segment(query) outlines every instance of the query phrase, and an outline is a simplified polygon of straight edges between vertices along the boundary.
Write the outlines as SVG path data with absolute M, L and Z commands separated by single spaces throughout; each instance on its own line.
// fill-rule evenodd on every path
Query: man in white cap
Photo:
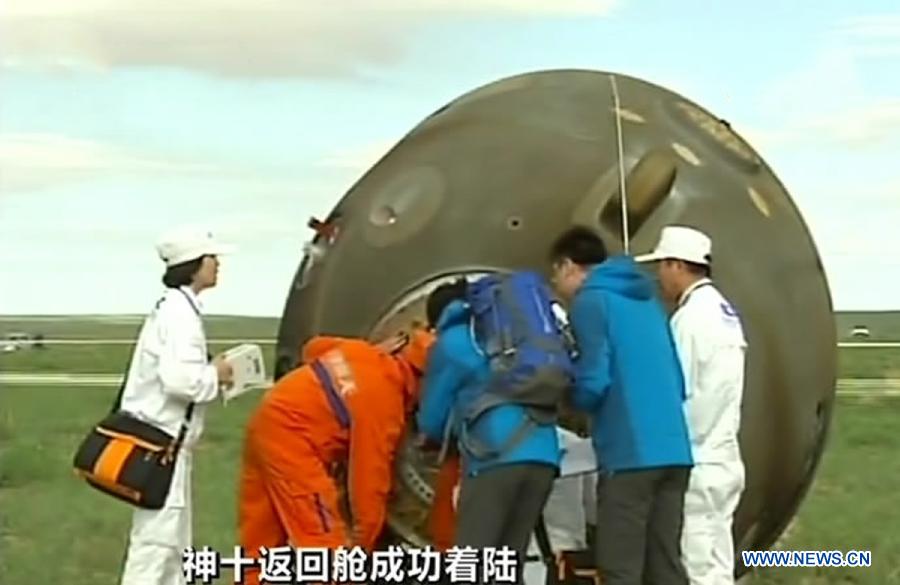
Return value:
M 734 583 L 733 516 L 744 488 L 745 472 L 738 441 L 744 380 L 746 341 L 739 316 L 727 299 L 717 290 L 710 277 L 711 239 L 698 230 L 682 226 L 670 226 L 663 229 L 657 247 L 652 253 L 635 258 L 639 262 L 655 262 L 663 295 L 676 306 L 670 321 L 685 379 L 686 400 L 685 406 L 695 463 L 685 497 L 682 539 L 682 558 L 692 585 L 720 585 Z
M 218 255 L 230 252 L 232 248 L 216 241 L 208 230 L 179 228 L 162 235 L 155 248 L 167 267 L 162 281 L 167 289 L 145 321 L 138 337 L 121 395 L 121 409 L 177 437 L 183 424 L 186 430 L 181 449 L 178 453 L 170 490 L 163 508 L 158 510 L 135 509 L 121 585 L 172 585 L 185 583 L 182 567 L 183 550 L 192 542 L 191 487 L 192 451 L 202 433 L 205 407 L 220 395 L 220 387 L 231 383 L 232 367 L 220 356 L 210 362 L 198 295 L 204 290 L 217 285 Z

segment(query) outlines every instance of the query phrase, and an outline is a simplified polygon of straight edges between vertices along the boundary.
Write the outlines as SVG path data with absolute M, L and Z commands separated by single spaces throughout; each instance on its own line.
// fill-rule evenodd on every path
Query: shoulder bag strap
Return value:
M 181 426 L 178 437 L 175 442 L 173 451 L 179 450 L 186 434 L 187 429 L 195 408 L 195 404 L 192 400 L 187 407 L 184 421 Z M 176 289 L 183 295 L 197 316 L 201 321 L 201 328 L 202 326 L 202 316 L 199 310 L 190 297 L 185 291 L 180 288 Z M 207 362 L 211 361 L 212 357 L 208 351 L 207 354 Z
M 121 384 L 111 410 L 110 413 L 113 414 L 117 412 L 121 409 L 121 404 L 131 367 L 134 361 L 135 356 L 135 352 L 133 351 L 125 370 Z M 158 307 L 161 303 L 163 299 L 158 299 L 156 306 Z M 139 327 L 138 334 L 139 338 L 141 329 Z M 135 343 L 137 344 L 137 338 Z
M 130 370 L 131 365 L 133 361 L 133 354 L 131 359 L 130 359 L 125 371 L 122 382 L 118 391 L 116 398 L 110 411 L 110 414 L 114 414 L 120 410 L 122 400 L 128 377 L 128 373 Z

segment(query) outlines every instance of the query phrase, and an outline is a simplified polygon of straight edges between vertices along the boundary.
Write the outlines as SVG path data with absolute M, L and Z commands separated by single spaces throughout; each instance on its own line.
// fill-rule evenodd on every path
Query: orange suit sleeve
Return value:
M 348 474 L 349 501 L 353 522 L 354 543 L 369 551 L 373 549 L 386 519 L 387 506 L 393 480 L 394 456 L 405 426 L 402 404 L 398 403 L 395 408 L 389 398 L 382 396 L 382 404 L 365 404 L 354 413 L 350 438 Z

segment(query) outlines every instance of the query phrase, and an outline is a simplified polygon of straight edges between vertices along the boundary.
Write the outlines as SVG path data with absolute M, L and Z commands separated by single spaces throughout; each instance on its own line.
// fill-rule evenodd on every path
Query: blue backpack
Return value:
M 490 362 L 490 378 L 484 387 L 470 389 L 459 413 L 458 434 L 461 446 L 478 458 L 496 457 L 523 439 L 535 424 L 555 424 L 559 404 L 572 383 L 574 371 L 570 350 L 553 310 L 553 300 L 542 276 L 528 271 L 519 271 L 511 274 L 486 276 L 468 285 L 467 300 L 470 309 L 473 340 Z M 524 406 L 528 415 L 521 428 L 497 449 L 487 448 L 468 434 L 467 429 L 480 415 L 494 406 L 512 403 Z

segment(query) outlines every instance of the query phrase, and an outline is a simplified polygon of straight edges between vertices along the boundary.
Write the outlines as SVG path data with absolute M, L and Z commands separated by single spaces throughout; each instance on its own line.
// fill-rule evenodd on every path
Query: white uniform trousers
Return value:
M 734 548 L 732 530 L 734 513 L 738 505 L 744 487 L 745 475 L 743 464 L 739 461 L 723 463 L 696 463 L 691 472 L 688 489 L 685 495 L 682 541 L 682 557 L 691 585 L 734 585 Z
M 192 453 L 188 450 L 182 449 L 178 456 L 169 493 L 163 508 L 159 510 L 134 509 L 125 565 L 120 585 L 185 585 L 186 581 L 183 572 L 183 550 L 192 545 L 191 475 Z

